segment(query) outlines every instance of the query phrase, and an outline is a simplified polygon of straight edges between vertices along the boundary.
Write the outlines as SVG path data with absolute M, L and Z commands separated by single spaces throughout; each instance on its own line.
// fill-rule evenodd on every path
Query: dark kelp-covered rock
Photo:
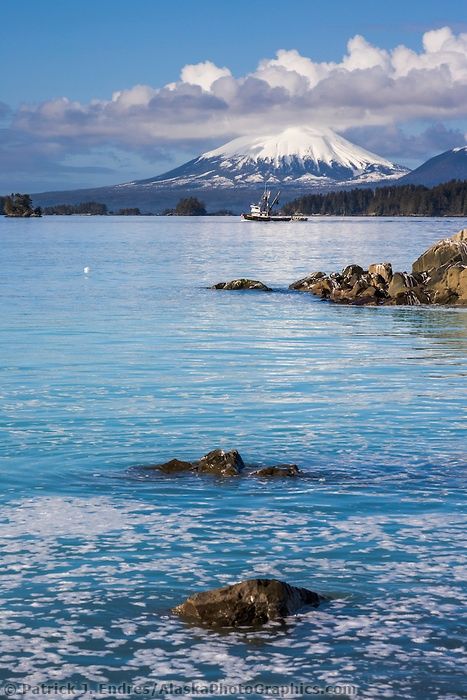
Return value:
M 285 464 L 281 465 L 277 465 L 268 467 L 264 467 L 254 471 L 250 473 L 250 476 L 254 476 L 264 478 L 285 478 L 296 477 L 301 473 L 297 465 L 293 464 Z
M 195 466 L 196 471 L 201 474 L 210 474 L 218 476 L 235 476 L 239 475 L 245 466 L 242 458 L 237 450 L 225 451 L 221 449 L 215 449 L 207 454 L 198 461 Z
M 158 472 L 169 475 L 180 473 L 188 473 L 226 477 L 237 476 L 241 474 L 260 477 L 295 477 L 302 473 L 296 464 L 281 464 L 265 467 L 251 471 L 245 469 L 245 464 L 237 449 L 223 450 L 218 448 L 211 451 L 196 461 L 188 461 L 175 458 L 163 463 L 145 465 L 138 468 L 145 472 Z
M 281 619 L 293 614 L 303 607 L 308 605 L 317 607 L 322 599 L 318 594 L 305 588 L 298 588 L 281 581 L 273 579 L 252 579 L 226 587 L 198 593 L 190 597 L 183 603 L 174 608 L 173 612 L 192 622 L 196 622 L 214 627 L 260 626 L 271 620 Z
M 155 470 L 159 471 L 163 473 L 169 474 L 181 472 L 193 471 L 195 467 L 193 463 L 185 461 L 179 460 L 175 458 L 164 463 L 145 466 L 142 468 L 145 470 Z
M 325 274 L 321 272 L 314 273 L 292 284 L 289 288 L 308 292 L 335 303 L 358 305 L 400 305 L 445 304 L 467 305 L 467 228 L 450 238 L 438 241 L 414 262 L 411 274 L 404 272 L 393 272 L 391 264 L 387 262 L 371 264 L 367 271 L 355 264 L 348 265 L 339 273 Z
M 260 281 L 242 278 L 240 279 L 236 279 L 229 282 L 221 282 L 214 285 L 210 289 L 223 290 L 254 290 L 265 291 L 269 292 L 273 290 L 268 287 Z

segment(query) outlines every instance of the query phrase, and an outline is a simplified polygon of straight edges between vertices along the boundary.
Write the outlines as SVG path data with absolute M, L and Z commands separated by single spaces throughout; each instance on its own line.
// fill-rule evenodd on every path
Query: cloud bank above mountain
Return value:
M 161 87 L 138 85 L 114 92 L 110 99 L 96 99 L 83 104 L 68 97 L 44 101 L 40 104 L 22 106 L 12 115 L 10 127 L 3 131 L 3 141 L 7 147 L 11 137 L 23 142 L 27 136 L 39 151 L 61 154 L 105 147 L 113 147 L 142 154 L 147 158 L 157 160 L 161 149 L 193 151 L 218 144 L 235 136 L 284 128 L 292 123 L 297 125 L 314 124 L 328 126 L 342 133 L 371 135 L 371 149 L 393 159 L 403 153 L 408 157 L 427 157 L 437 150 L 437 135 L 443 146 L 452 139 L 454 146 L 465 140 L 467 105 L 467 33 L 456 34 L 447 27 L 424 32 L 422 39 L 423 48 L 418 52 L 401 45 L 389 51 L 371 44 L 360 34 L 348 40 L 346 53 L 340 62 L 318 62 L 293 50 L 278 50 L 275 57 L 261 60 L 254 72 L 236 78 L 227 67 L 218 67 L 209 60 L 182 68 L 179 80 Z M 411 128 L 415 124 L 419 133 L 428 130 L 428 136 L 410 137 L 400 127 Z M 388 133 L 392 150 L 388 152 Z

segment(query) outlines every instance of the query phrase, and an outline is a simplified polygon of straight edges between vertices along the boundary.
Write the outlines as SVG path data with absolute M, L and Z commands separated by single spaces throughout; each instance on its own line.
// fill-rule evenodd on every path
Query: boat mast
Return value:
M 278 203 L 279 199 L 280 191 L 278 191 L 277 195 L 276 195 L 271 204 L 268 211 L 268 213 L 269 215 L 271 211 L 275 204 Z
M 261 201 L 262 206 L 261 207 L 261 211 L 263 211 L 269 215 L 270 208 L 269 205 L 270 191 L 266 189 L 266 181 L 265 183 L 265 187 L 263 195 Z

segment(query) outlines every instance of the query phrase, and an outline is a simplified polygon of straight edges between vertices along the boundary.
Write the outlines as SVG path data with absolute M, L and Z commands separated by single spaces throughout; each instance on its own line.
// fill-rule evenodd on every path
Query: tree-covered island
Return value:
M 42 216 L 42 211 L 41 207 L 33 207 L 32 200 L 28 194 L 12 193 L 11 195 L 0 198 L 0 209 L 4 215 L 10 218 L 19 218 L 38 217 Z

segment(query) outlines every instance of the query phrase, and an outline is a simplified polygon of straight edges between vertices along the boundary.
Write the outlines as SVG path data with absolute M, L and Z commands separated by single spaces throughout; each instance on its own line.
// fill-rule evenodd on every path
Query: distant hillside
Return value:
M 286 204 L 284 210 L 290 214 L 299 211 L 309 215 L 364 216 L 467 216 L 467 181 L 452 181 L 429 189 L 423 186 L 409 185 L 379 187 L 375 189 L 365 188 L 334 192 L 325 194 L 313 194 L 300 197 Z
M 432 186 L 452 180 L 467 180 L 467 146 L 456 148 L 440 154 L 430 159 L 409 173 L 400 178 L 399 184 L 415 184 L 419 185 Z

